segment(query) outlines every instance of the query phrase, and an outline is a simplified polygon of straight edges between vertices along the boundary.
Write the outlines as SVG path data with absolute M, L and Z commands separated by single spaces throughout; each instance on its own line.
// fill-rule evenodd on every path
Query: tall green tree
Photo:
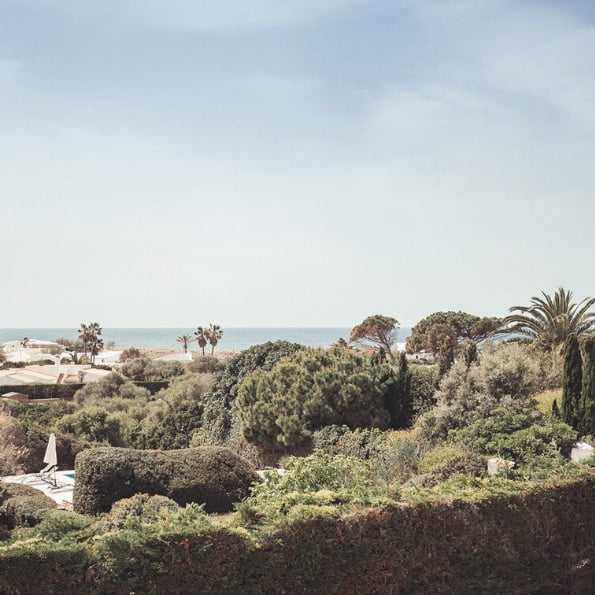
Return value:
M 440 348 L 438 356 L 438 377 L 441 378 L 449 371 L 453 364 L 455 360 L 455 346 L 451 340 L 447 338 L 444 342 Z
M 181 334 L 183 335 L 178 336 L 176 340 L 178 342 L 182 344 L 183 345 L 184 353 L 187 353 L 188 349 L 188 343 L 192 341 L 193 341 L 193 339 L 191 335 L 185 334 Z
M 562 346 L 571 334 L 579 337 L 595 333 L 595 312 L 589 312 L 595 303 L 595 298 L 586 298 L 578 303 L 573 302 L 573 293 L 560 287 L 552 297 L 542 291 L 542 297 L 532 297 L 530 306 L 514 306 L 510 308 L 511 314 L 504 319 L 504 327 L 501 332 L 517 335 L 535 342 L 539 346 L 549 349 Z
M 502 326 L 501 318 L 480 317 L 460 311 L 440 311 L 432 314 L 418 322 L 412 329 L 411 335 L 407 338 L 406 345 L 408 353 L 425 351 L 437 356 L 445 342 L 449 342 L 455 350 L 458 344 L 470 341 L 477 343 L 483 341 L 493 332 Z
M 374 315 L 368 317 L 361 323 L 352 329 L 349 339 L 349 343 L 358 343 L 364 345 L 370 345 L 379 350 L 382 348 L 392 361 L 396 358 L 392 352 L 392 347 L 396 340 L 396 336 L 399 328 L 399 322 L 394 318 L 381 315 Z
M 582 379 L 582 361 L 579 343 L 576 335 L 572 334 L 568 338 L 565 345 L 565 353 L 563 379 L 562 408 L 562 420 L 569 425 L 576 429 L 582 424 L 581 405 Z
M 242 384 L 234 405 L 234 412 L 245 438 L 249 441 L 289 452 L 308 443 L 314 431 L 328 425 L 346 425 L 352 429 L 360 427 L 387 427 L 389 419 L 384 406 L 384 394 L 386 387 L 387 366 L 371 366 L 365 356 L 343 349 L 335 348 L 330 350 L 314 349 L 305 349 L 280 362 L 269 372 L 258 370 L 246 378 Z
M 194 330 L 195 339 L 202 351 L 203 357 L 206 353 L 204 352 L 205 348 L 208 343 L 207 334 L 208 330 L 203 327 L 199 326 L 195 332 Z
M 584 356 L 582 366 L 583 370 L 582 385 L 582 404 L 581 408 L 583 413 L 582 433 L 595 436 L 595 337 L 588 337 L 583 344 L 583 352 Z
M 413 414 L 412 376 L 405 352 L 399 352 L 398 365 L 396 374 L 392 368 L 386 379 L 386 389 L 384 399 L 384 405 L 390 416 L 390 427 L 394 429 L 399 429 L 409 427 L 413 421 Z

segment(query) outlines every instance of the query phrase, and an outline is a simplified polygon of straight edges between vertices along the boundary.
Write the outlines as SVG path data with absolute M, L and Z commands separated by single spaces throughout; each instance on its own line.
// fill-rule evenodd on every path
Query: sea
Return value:
M 328 347 L 340 338 L 347 340 L 351 331 L 350 327 L 319 327 L 313 328 L 290 327 L 286 328 L 224 328 L 222 337 L 215 350 L 241 351 L 255 345 L 273 341 L 283 340 L 313 347 Z M 114 341 L 117 350 L 130 347 L 164 349 L 182 349 L 182 345 L 176 341 L 177 337 L 186 334 L 193 336 L 194 328 L 104 328 L 102 334 L 105 345 Z M 21 340 L 26 337 L 31 340 L 50 341 L 63 337 L 74 340 L 78 337 L 77 328 L 19 328 L 17 329 L 0 329 L 0 345 L 7 342 Z M 404 327 L 398 330 L 396 342 L 403 343 L 412 330 Z

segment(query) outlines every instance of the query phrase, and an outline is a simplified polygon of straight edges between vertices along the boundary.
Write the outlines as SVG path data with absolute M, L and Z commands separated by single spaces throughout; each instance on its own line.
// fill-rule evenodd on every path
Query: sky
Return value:
M 512 305 L 528 305 L 531 297 L 566 287 L 580 300 L 595 293 L 595 5 L 589 0 L 219 0 L 0 0 L 0 328 L 75 327 L 82 321 L 97 321 L 105 327 L 191 327 L 211 322 L 230 327 L 353 326 L 372 313 L 396 317 L 405 327 L 438 310 L 460 310 L 483 316 L 504 316 Z

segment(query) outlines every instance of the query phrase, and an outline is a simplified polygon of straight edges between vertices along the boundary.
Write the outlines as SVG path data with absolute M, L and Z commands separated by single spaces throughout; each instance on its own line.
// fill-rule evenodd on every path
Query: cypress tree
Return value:
M 579 425 L 583 426 L 583 421 L 581 413 L 582 371 L 582 361 L 578 339 L 573 333 L 566 341 L 565 352 L 563 380 L 562 407 L 562 420 L 577 430 Z
M 390 427 L 394 429 L 406 428 L 412 424 L 413 419 L 413 407 L 411 389 L 411 372 L 409 369 L 406 354 L 400 351 L 397 371 L 392 382 L 385 393 L 384 402 L 385 407 L 391 417 Z
M 451 340 L 447 339 L 441 345 L 438 357 L 438 375 L 441 379 L 448 371 L 451 368 L 455 358 L 455 351 L 454 346 Z
M 583 344 L 584 356 L 583 361 L 581 407 L 583 415 L 581 429 L 583 433 L 595 436 L 595 337 L 591 336 L 586 338 Z
M 464 353 L 464 359 L 468 369 L 471 365 L 479 360 L 476 342 L 470 341 L 466 346 Z

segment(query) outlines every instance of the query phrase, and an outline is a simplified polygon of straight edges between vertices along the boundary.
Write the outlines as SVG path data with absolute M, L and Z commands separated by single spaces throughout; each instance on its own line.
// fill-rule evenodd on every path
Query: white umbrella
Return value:
M 57 464 L 56 439 L 56 438 L 54 433 L 51 433 L 49 437 L 48 445 L 47 445 L 43 461 L 46 464 L 56 466 Z

